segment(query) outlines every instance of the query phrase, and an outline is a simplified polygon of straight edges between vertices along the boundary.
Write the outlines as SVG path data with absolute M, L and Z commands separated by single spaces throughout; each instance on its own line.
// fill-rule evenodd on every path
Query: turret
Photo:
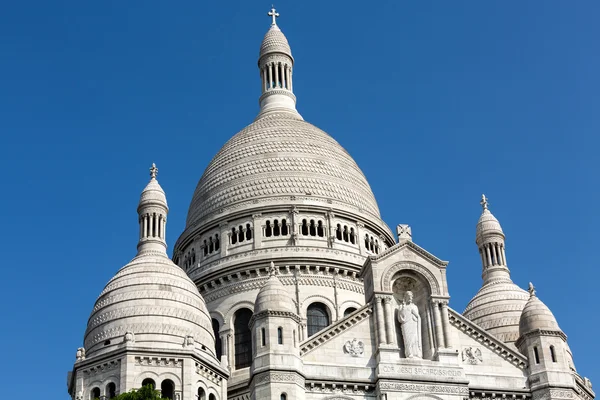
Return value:
M 533 286 L 530 282 L 529 287 L 530 297 L 523 310 L 519 324 L 519 330 L 520 336 L 516 344 L 520 352 L 528 358 L 529 383 L 533 392 L 542 391 L 541 395 L 544 395 L 546 389 L 550 387 L 575 387 L 573 373 L 574 367 L 571 353 L 567 343 L 567 337 L 560 328 L 553 314 L 549 309 L 537 296 Z M 548 398 L 553 398 L 551 392 Z
M 295 400 L 304 399 L 305 393 L 304 387 L 303 364 L 299 354 L 299 318 L 295 311 L 295 306 L 288 292 L 277 276 L 277 269 L 271 261 L 269 278 L 256 297 L 254 314 L 250 322 L 254 344 L 254 354 L 251 372 L 251 385 L 252 399 L 269 400 Z M 269 375 L 272 370 L 289 378 L 275 382 L 262 378 Z
M 166 242 L 166 219 L 168 212 L 168 207 L 165 193 L 159 184 L 156 178 L 158 171 L 154 162 L 150 170 L 150 181 L 141 193 L 139 204 L 137 209 L 140 229 L 138 247 L 138 255 L 147 252 L 156 252 L 166 254 L 167 245 Z

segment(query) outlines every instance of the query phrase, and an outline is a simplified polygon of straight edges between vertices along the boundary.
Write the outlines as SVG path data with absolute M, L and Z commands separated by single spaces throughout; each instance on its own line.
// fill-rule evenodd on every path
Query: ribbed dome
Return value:
M 513 343 L 519 338 L 519 320 L 523 309 L 529 297 L 529 294 L 509 280 L 491 282 L 483 286 L 468 304 L 463 314 L 467 318 L 486 330 L 505 343 Z
M 158 349 L 182 349 L 186 344 L 191 347 L 189 335 L 193 338 L 193 346 L 201 352 L 206 351 L 214 357 L 215 353 L 214 345 L 215 341 L 210 318 L 204 301 L 195 285 L 180 267 L 175 265 L 167 256 L 155 253 L 138 256 L 120 270 L 108 283 L 98 298 L 89 319 L 84 341 L 87 357 L 114 349 L 125 341 L 125 334 L 130 331 L 135 338 L 135 346 Z
M 140 197 L 139 207 L 156 204 L 161 205 L 166 207 L 167 203 L 166 196 L 164 191 L 156 179 L 151 179 L 141 194 Z
M 264 286 L 260 290 L 256 297 L 254 313 L 257 314 L 260 312 L 268 310 L 273 311 L 291 312 L 295 314 L 294 304 L 289 293 L 276 275 L 272 274 L 269 278 Z
M 292 196 L 301 196 L 305 203 L 310 200 L 331 208 L 333 204 L 342 204 L 361 214 L 366 214 L 380 221 L 379 211 L 375 198 L 365 177 L 351 156 L 328 134 L 303 120 L 300 116 L 286 112 L 273 112 L 261 117 L 230 139 L 216 155 L 206 169 L 195 190 L 187 217 L 187 227 L 194 225 L 211 214 L 228 212 L 241 207 L 264 207 L 268 202 L 293 204 Z
M 520 335 L 523 335 L 534 330 L 540 329 L 541 330 L 559 331 L 561 330 L 553 314 L 547 306 L 534 294 L 530 298 L 524 308 L 520 319 L 519 326 Z
M 282 53 L 292 57 L 291 49 L 287 39 L 281 31 L 277 25 L 271 25 L 270 29 L 267 32 L 261 44 L 260 50 L 259 57 L 260 58 L 267 54 L 274 53 Z
M 504 236 L 501 226 L 499 222 L 493 214 L 486 208 L 483 211 L 478 221 L 476 228 L 476 241 L 479 242 L 486 235 L 498 234 L 499 235 Z

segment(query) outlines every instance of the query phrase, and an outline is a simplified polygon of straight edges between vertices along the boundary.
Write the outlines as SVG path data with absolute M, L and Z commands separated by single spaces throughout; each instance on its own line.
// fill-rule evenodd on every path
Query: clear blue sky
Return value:
M 278 1 L 279 24 L 290 41 L 296 61 L 294 86 L 300 112 L 308 120 L 333 135 L 354 157 L 368 178 L 387 224 L 410 223 L 415 242 L 447 261 L 452 307 L 461 312 L 482 283 L 480 261 L 474 240 L 481 192 L 489 196 L 492 212 L 499 218 L 507 237 L 507 257 L 514 281 L 524 288 L 531 279 L 568 336 L 578 370 L 600 386 L 596 332 L 600 327 L 596 293 L 600 276 L 596 254 L 598 243 L 600 92 L 600 3 L 596 1 L 410 1 L 385 0 L 379 1 Z M 206 165 L 227 139 L 253 120 L 261 85 L 256 64 L 260 42 L 269 25 L 270 2 L 146 1 L 31 1 L 4 1 L 0 7 L 0 164 L 3 186 L 0 204 L 3 288 L 0 292 L 0 341 L 5 362 L 0 365 L 5 397 L 66 399 L 66 372 L 71 368 L 95 299 L 115 271 L 134 256 L 138 232 L 136 210 L 139 193 L 147 182 L 150 163 L 156 161 L 171 209 L 168 229 L 170 249 L 183 228 L 191 195 Z

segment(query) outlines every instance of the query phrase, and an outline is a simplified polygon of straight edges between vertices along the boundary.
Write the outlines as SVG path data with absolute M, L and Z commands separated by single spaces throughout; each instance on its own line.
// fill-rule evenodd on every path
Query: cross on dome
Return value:
M 276 18 L 280 16 L 280 14 L 276 12 L 276 11 L 273 5 L 271 10 L 267 15 L 272 17 L 272 25 L 276 25 Z
M 158 169 L 155 164 L 156 163 L 152 163 L 152 167 L 150 169 L 150 173 L 151 179 L 156 179 L 157 173 L 158 173 Z
M 536 293 L 534 285 L 530 282 L 529 281 L 529 286 L 528 290 L 531 297 L 537 296 L 536 295 Z
M 480 203 L 483 208 L 483 210 L 487 210 L 489 205 L 488 200 L 484 194 L 482 194 L 482 198 L 480 202 Z

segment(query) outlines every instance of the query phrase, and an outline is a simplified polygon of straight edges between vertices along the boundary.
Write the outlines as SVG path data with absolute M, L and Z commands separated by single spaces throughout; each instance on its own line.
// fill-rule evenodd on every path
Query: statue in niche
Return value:
M 401 325 L 402 336 L 404 343 L 405 358 L 422 358 L 421 325 L 421 320 L 418 308 L 413 302 L 413 294 L 411 291 L 407 291 L 404 295 L 403 301 L 398 310 L 398 319 Z

